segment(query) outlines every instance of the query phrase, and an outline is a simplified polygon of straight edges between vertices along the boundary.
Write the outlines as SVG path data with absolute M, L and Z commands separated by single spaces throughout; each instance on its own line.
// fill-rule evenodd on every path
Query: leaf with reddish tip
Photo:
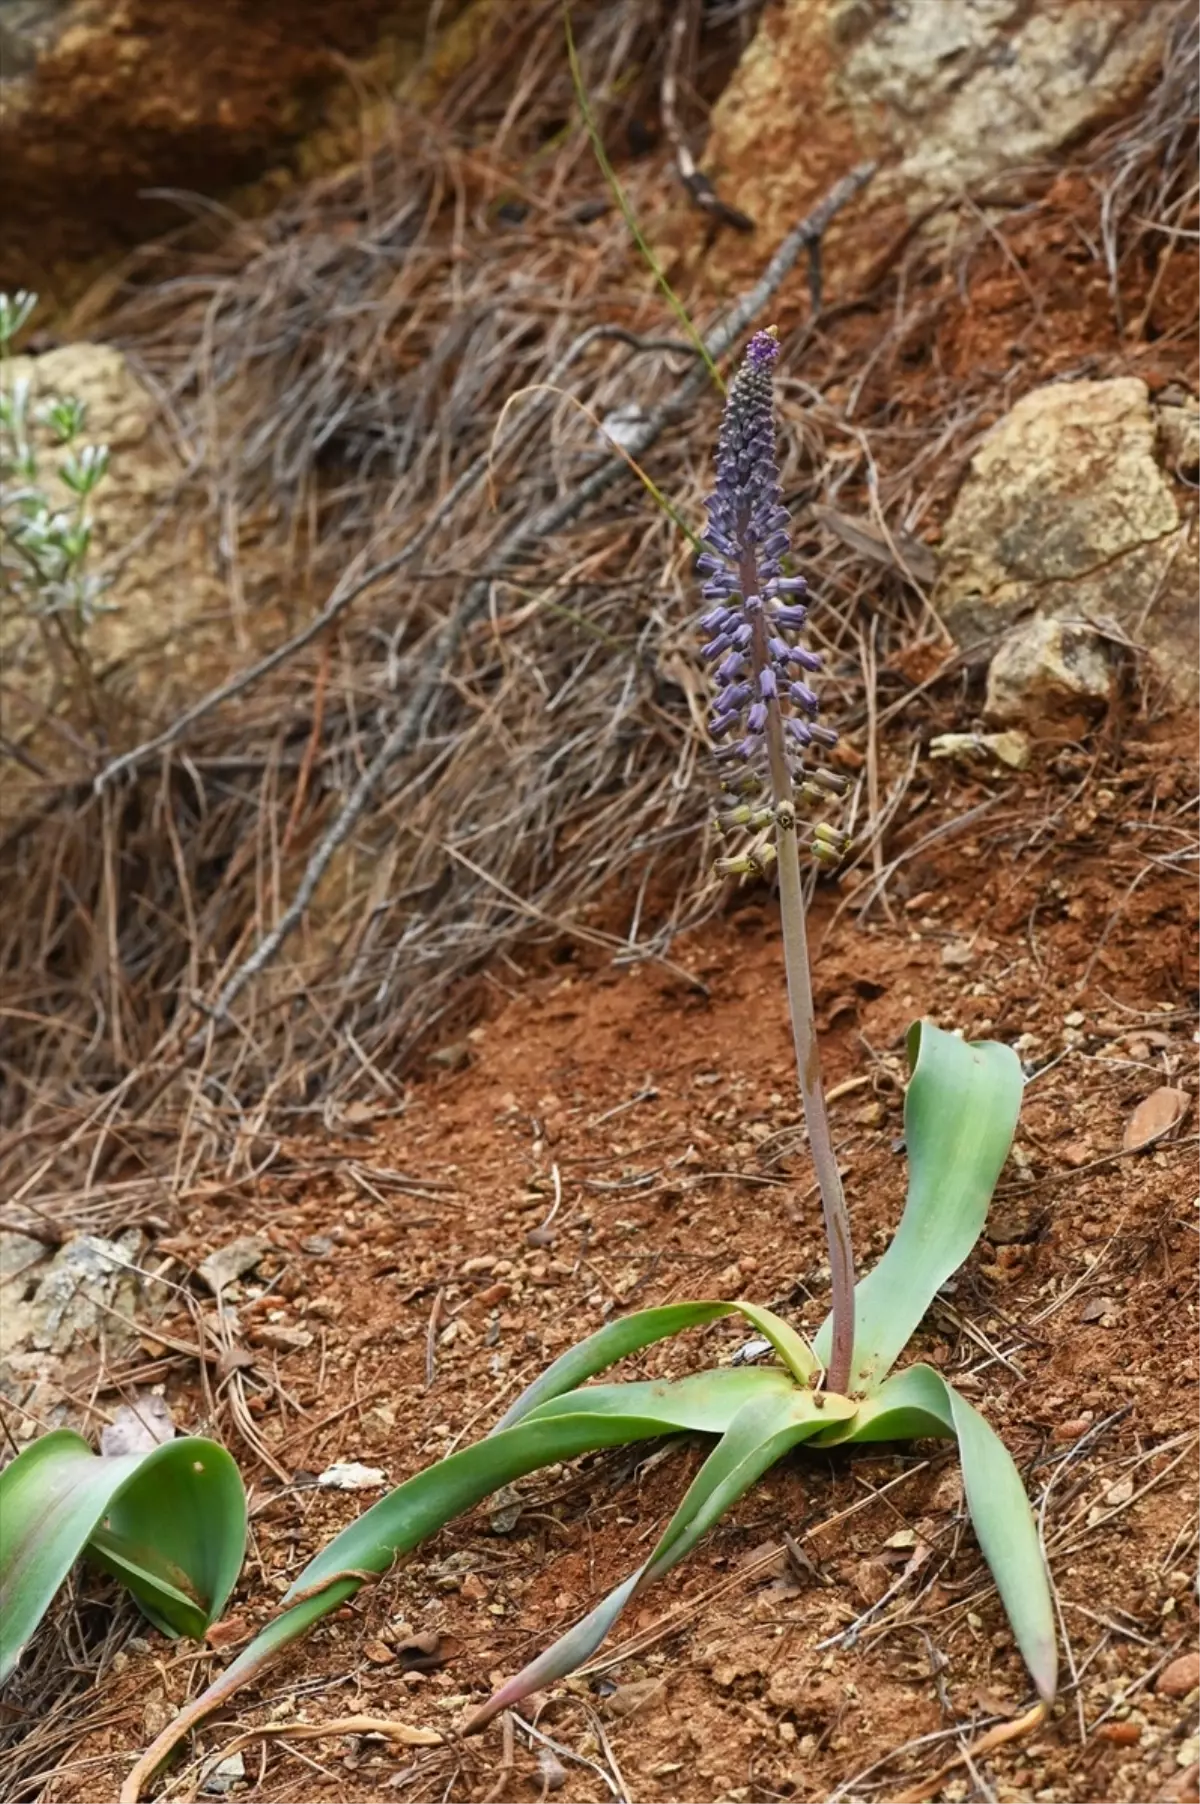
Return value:
M 704 1464 L 647 1561 L 577 1624 L 504 1686 L 465 1724 L 464 1734 L 482 1727 L 496 1714 L 577 1669 L 596 1651 L 631 1598 L 670 1570 L 769 1467 L 792 1447 L 828 1427 L 831 1416 L 851 1419 L 855 1408 L 843 1398 L 817 1395 L 789 1384 L 786 1393 L 774 1385 L 743 1405 Z
M 917 1364 L 891 1376 L 859 1409 L 852 1421 L 820 1437 L 821 1444 L 870 1442 L 928 1436 L 957 1438 L 967 1504 L 977 1539 L 995 1581 L 1020 1650 L 1043 1701 L 1052 1702 L 1057 1685 L 1057 1655 L 1054 1612 L 1049 1579 L 1034 1517 L 1020 1475 L 1006 1447 L 984 1418 L 931 1367 Z

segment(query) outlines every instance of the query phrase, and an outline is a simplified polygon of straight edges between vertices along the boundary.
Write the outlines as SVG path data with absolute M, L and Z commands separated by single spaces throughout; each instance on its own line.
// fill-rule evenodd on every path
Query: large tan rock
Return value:
M 1014 622 L 1034 614 L 1085 623 L 1089 621 L 1147 648 L 1180 699 L 1196 694 L 1198 641 L 1192 534 L 1180 504 L 1188 491 L 1174 476 L 1188 408 L 1173 404 L 1166 436 L 1140 378 L 1058 383 L 1030 391 L 994 428 L 976 454 L 945 529 L 934 606 L 963 645 L 992 641 Z M 1080 690 L 1094 692 L 1097 680 L 1093 658 Z
M 1104 639 L 1089 628 L 1037 614 L 1008 633 L 989 664 L 985 712 L 989 719 L 1002 724 L 1062 720 L 1082 708 L 1085 714 L 1091 704 L 1106 704 L 1113 695 L 1115 673 Z
M 864 206 L 901 197 L 914 214 L 937 199 L 1058 151 L 1081 132 L 1106 121 L 1153 78 L 1179 5 L 1173 0 L 959 0 L 910 0 L 882 6 L 871 0 L 787 0 L 765 9 L 758 30 L 714 110 L 704 165 L 722 193 L 757 220 L 763 242 L 774 241 L 807 210 L 833 178 L 867 155 L 883 164 Z M 731 237 L 718 248 L 726 263 L 749 253 Z

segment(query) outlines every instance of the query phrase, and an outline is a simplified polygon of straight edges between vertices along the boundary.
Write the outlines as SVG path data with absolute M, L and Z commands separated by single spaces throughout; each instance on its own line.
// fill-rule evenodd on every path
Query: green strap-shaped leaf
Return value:
M 820 1369 L 813 1351 L 797 1331 L 770 1310 L 738 1302 L 704 1300 L 683 1302 L 640 1311 L 611 1322 L 560 1356 L 511 1406 L 492 1432 L 496 1434 L 513 1426 L 550 1398 L 567 1393 L 627 1355 L 685 1330 L 733 1314 L 741 1314 L 773 1347 L 783 1364 L 801 1386 L 808 1383 Z
M 1040 1695 L 1048 1704 L 1055 1695 L 1057 1676 L 1055 1621 L 1049 1578 L 1033 1514 L 1019 1474 L 1009 1452 L 986 1420 L 931 1367 L 916 1364 L 888 1378 L 845 1427 L 821 1435 L 821 1444 L 901 1439 L 928 1435 L 957 1437 L 967 1503 L 978 1541 L 1007 1612 L 1017 1643 Z
M 940 1287 L 967 1257 L 982 1231 L 991 1195 L 1011 1145 L 1021 1102 L 1023 1077 L 1013 1049 L 995 1042 L 967 1043 L 925 1021 L 909 1029 L 908 1052 L 912 1075 L 905 1098 L 905 1131 L 909 1164 L 909 1189 L 899 1228 L 884 1256 L 855 1289 L 856 1327 L 851 1387 L 855 1394 L 879 1384 L 904 1348 Z M 813 1350 L 827 1364 L 832 1344 L 831 1318 L 818 1333 Z
M 647 1561 L 577 1624 L 502 1687 L 465 1725 L 465 1734 L 481 1727 L 500 1711 L 576 1670 L 596 1651 L 631 1598 L 669 1571 L 772 1464 L 793 1446 L 827 1427 L 833 1414 L 845 1420 L 853 1416 L 853 1406 L 840 1397 L 826 1397 L 789 1385 L 785 1392 L 776 1385 L 760 1386 L 763 1394 L 746 1401 L 703 1466 Z M 759 1371 L 754 1377 L 767 1379 L 771 1374 Z
M 675 1380 L 640 1381 L 625 1384 L 591 1385 L 542 1402 L 523 1421 L 547 1421 L 584 1410 L 590 1415 L 610 1414 L 660 1420 L 662 1432 L 682 1431 L 722 1435 L 746 1403 L 769 1396 L 790 1399 L 798 1389 L 792 1376 L 777 1367 L 721 1367 Z
M 627 1387 L 628 1408 L 621 1412 L 612 1386 L 577 1391 L 571 1398 L 548 1399 L 545 1413 L 492 1435 L 413 1476 L 354 1521 L 307 1565 L 285 1595 L 283 1612 L 268 1624 L 227 1670 L 162 1733 L 134 1768 L 122 1793 L 122 1802 L 138 1799 L 142 1785 L 186 1732 L 258 1673 L 275 1654 L 356 1593 L 366 1578 L 387 1570 L 394 1560 L 497 1489 L 539 1468 L 595 1450 L 694 1428 L 723 1433 L 756 1388 L 773 1399 L 798 1395 L 789 1377 L 771 1368 L 723 1371 L 671 1384 L 649 1383 Z
M 0 1683 L 7 1677 L 73 1564 L 85 1552 L 125 1582 L 150 1620 L 167 1634 L 201 1637 L 223 1607 L 239 1572 L 245 1548 L 246 1506 L 240 1474 L 228 1453 L 214 1442 L 192 1437 L 170 1441 L 149 1451 L 108 1458 L 97 1455 L 82 1437 L 65 1428 L 40 1438 L 0 1474 Z

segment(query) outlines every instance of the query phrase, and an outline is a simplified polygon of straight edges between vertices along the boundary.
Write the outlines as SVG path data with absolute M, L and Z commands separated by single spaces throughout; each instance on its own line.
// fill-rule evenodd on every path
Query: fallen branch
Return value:
M 697 16 L 688 0 L 679 0 L 670 31 L 660 98 L 664 134 L 673 148 L 679 178 L 694 205 L 716 222 L 725 223 L 744 234 L 755 230 L 754 219 L 721 198 L 709 177 L 698 169 L 679 122 L 677 106 L 679 73 L 689 39 L 694 37 Z

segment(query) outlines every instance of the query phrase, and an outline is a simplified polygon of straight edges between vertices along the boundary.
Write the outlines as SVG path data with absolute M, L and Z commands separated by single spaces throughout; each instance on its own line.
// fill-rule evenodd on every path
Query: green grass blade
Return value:
M 569 64 L 575 93 L 581 116 L 599 166 L 637 247 L 655 278 L 673 312 L 704 362 L 718 390 L 724 395 L 725 385 L 709 352 L 683 304 L 679 299 L 642 233 L 639 224 L 608 158 L 592 112 L 584 84 L 571 24 L 569 9 L 564 7 L 564 21 Z
M 1042 1699 L 1051 1703 L 1057 1686 L 1057 1654 L 1053 1605 L 1048 1576 L 1032 1510 L 1011 1455 L 989 1424 L 932 1368 L 917 1364 L 889 1377 L 840 1433 L 820 1436 L 823 1445 L 835 1439 L 854 1443 L 929 1435 L 957 1437 L 968 1507 L 977 1539 L 995 1581 L 1020 1650 Z
M 819 1369 L 813 1351 L 792 1327 L 770 1311 L 749 1304 L 703 1300 L 678 1303 L 641 1311 L 611 1322 L 560 1356 L 513 1404 L 492 1431 L 494 1435 L 508 1429 L 552 1397 L 565 1394 L 628 1355 L 692 1327 L 739 1313 L 770 1341 L 785 1366 L 802 1385 Z
M 1023 1082 L 1019 1061 L 1011 1048 L 995 1042 L 968 1043 L 923 1021 L 909 1030 L 908 1053 L 912 1074 L 905 1100 L 905 1127 L 909 1164 L 908 1196 L 897 1233 L 880 1262 L 855 1288 L 856 1326 L 852 1388 L 869 1390 L 882 1380 L 920 1322 L 938 1289 L 966 1258 L 982 1231 L 992 1191 L 1009 1151 L 1021 1103 Z M 814 1351 L 826 1363 L 831 1349 L 832 1325 L 828 1319 L 817 1335 Z
M 852 1417 L 854 1407 L 841 1398 L 822 1399 L 789 1383 L 785 1390 L 774 1384 L 762 1387 L 738 1412 L 701 1469 L 647 1561 L 588 1614 L 493 1695 L 464 1725 L 464 1733 L 475 1731 L 500 1712 L 577 1669 L 598 1649 L 628 1602 L 687 1555 L 707 1530 L 790 1448 L 826 1427 L 831 1413 Z
M 142 1452 L 104 1459 L 73 1431 L 61 1430 L 39 1438 L 0 1474 L 0 1681 L 7 1677 L 76 1560 L 87 1551 L 125 1582 L 148 1617 L 167 1634 L 200 1636 L 223 1608 L 240 1568 L 247 1534 L 245 1498 L 238 1469 L 226 1451 L 210 1441 L 187 1437 Z

